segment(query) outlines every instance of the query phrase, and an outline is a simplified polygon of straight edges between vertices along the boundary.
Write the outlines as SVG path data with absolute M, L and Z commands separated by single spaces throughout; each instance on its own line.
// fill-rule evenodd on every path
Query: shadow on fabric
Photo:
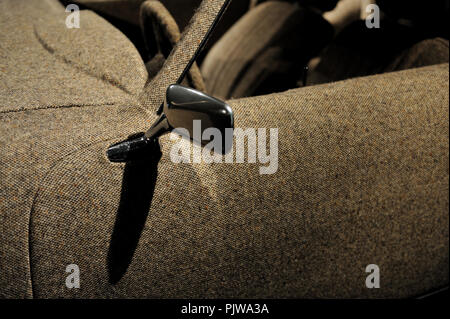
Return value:
M 131 262 L 145 224 L 151 205 L 154 193 L 157 177 L 158 164 L 162 154 L 158 143 L 156 143 L 149 151 L 145 159 L 128 163 L 125 166 L 122 184 L 121 196 L 116 218 L 115 224 L 111 238 L 107 259 L 109 276 L 109 283 L 114 284 L 119 282 L 126 272 Z

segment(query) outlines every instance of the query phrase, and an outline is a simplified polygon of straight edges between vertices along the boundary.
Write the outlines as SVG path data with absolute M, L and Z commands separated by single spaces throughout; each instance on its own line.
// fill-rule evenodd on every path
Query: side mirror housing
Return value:
M 185 136 L 197 144 L 206 145 L 211 141 L 202 139 L 204 131 L 211 128 L 217 129 L 221 133 L 222 141 L 222 153 L 226 153 L 230 147 L 225 145 L 226 129 L 234 129 L 234 116 L 231 107 L 225 103 L 215 98 L 193 89 L 184 87 L 179 85 L 172 85 L 167 89 L 166 100 L 163 111 L 167 118 L 169 124 L 172 129 L 176 131 L 180 128 L 189 131 L 189 136 Z
M 196 90 L 175 84 L 168 87 L 166 94 L 166 98 L 161 116 L 144 135 L 121 142 L 111 146 L 106 153 L 111 162 L 126 162 L 142 156 L 144 148 L 148 148 L 154 140 L 161 136 L 174 130 L 189 139 L 198 144 L 205 145 L 212 141 L 202 139 L 204 131 L 211 128 L 216 129 L 221 133 L 222 145 L 221 151 L 223 155 L 230 150 L 232 145 L 232 138 L 227 138 L 227 129 L 234 129 L 234 115 L 231 107 L 221 101 Z M 195 127 L 197 123 L 200 127 Z M 183 134 L 183 132 L 188 132 L 188 134 Z

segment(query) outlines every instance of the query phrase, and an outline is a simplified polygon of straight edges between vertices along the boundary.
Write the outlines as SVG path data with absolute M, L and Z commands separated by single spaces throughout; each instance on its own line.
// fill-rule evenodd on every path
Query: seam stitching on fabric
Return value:
M 32 218 L 35 208 L 37 199 L 41 191 L 42 186 L 47 179 L 50 175 L 54 168 L 60 163 L 64 161 L 67 157 L 80 151 L 84 148 L 88 148 L 95 145 L 116 139 L 117 137 L 111 137 L 82 145 L 60 157 L 54 161 L 46 171 L 42 178 L 37 185 L 35 193 L 33 197 L 32 204 L 30 208 L 28 226 L 28 258 L 30 279 L 31 291 L 31 298 L 34 299 L 35 293 L 33 275 L 32 257 L 31 238 Z
M 34 34 L 39 43 L 41 44 L 43 48 L 53 56 L 64 63 L 77 70 L 87 75 L 96 79 L 98 79 L 114 87 L 116 87 L 122 91 L 130 95 L 134 95 L 132 93 L 121 84 L 111 79 L 108 79 L 104 76 L 99 77 L 94 74 L 92 74 L 88 71 L 75 65 L 63 56 L 56 54 L 54 49 L 53 49 L 47 45 L 44 41 L 39 35 L 35 25 L 33 25 L 34 30 Z
M 0 111 L 0 114 L 19 113 L 31 111 L 49 110 L 56 109 L 54 110 L 69 108 L 78 108 L 93 107 L 110 106 L 117 105 L 117 102 L 107 102 L 109 103 L 88 104 L 82 104 L 76 105 L 78 104 L 68 105 L 51 106 L 37 107 L 28 109 L 8 110 Z

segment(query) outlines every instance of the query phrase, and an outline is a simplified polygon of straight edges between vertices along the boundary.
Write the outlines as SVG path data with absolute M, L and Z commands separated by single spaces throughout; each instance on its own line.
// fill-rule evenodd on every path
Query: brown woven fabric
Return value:
M 20 1 L 12 2 L 3 0 L 0 4 L 2 30 L 9 30 L 0 33 L 1 64 L 0 99 L 0 112 L 16 111 L 24 109 L 45 108 L 60 105 L 112 104 L 120 100 L 129 93 L 135 95 L 141 92 L 147 80 L 147 73 L 139 55 L 127 38 L 103 19 L 89 11 L 82 11 L 81 16 L 82 29 L 67 29 L 65 23 L 67 14 L 62 6 L 56 1 L 33 2 L 29 4 Z M 97 47 L 95 54 L 85 48 L 87 47 Z M 133 74 L 128 71 L 134 69 Z
M 24 297 L 46 298 L 145 297 L 401 297 L 417 295 L 448 283 L 448 199 L 449 132 L 448 121 L 448 64 L 351 80 L 260 97 L 229 101 L 235 112 L 236 127 L 279 127 L 279 170 L 275 175 L 259 176 L 259 164 L 173 164 L 168 157 L 172 142 L 167 136 L 161 139 L 161 161 L 148 160 L 125 166 L 108 163 L 104 153 L 110 144 L 147 127 L 156 117 L 151 113 L 145 116 L 135 95 L 115 87 L 111 81 L 89 82 L 84 70 L 73 74 L 79 89 L 91 103 L 75 106 L 62 92 L 66 84 L 55 85 L 52 78 L 64 77 L 68 63 L 52 57 L 43 46 L 17 51 L 13 45 L 7 52 L 29 63 L 29 77 L 40 75 L 42 80 L 22 88 L 19 64 L 14 90 L 1 88 L 0 141 L 0 296 L 5 298 Z M 0 2 L 1 28 L 6 25 L 24 29 L 23 38 L 35 37 L 27 23 L 18 21 L 16 25 L 3 17 L 23 15 L 33 18 L 33 12 L 14 0 Z M 373 262 L 381 268 L 381 289 L 365 289 L 365 267 Z M 81 272 L 81 288 L 69 290 L 65 287 L 66 265 L 78 264 Z M 154 83 L 163 86 L 175 76 L 168 71 L 182 69 L 176 58 L 183 52 L 176 51 Z M 50 26 L 61 8 L 53 1 L 39 2 L 45 11 L 54 12 L 40 22 Z M 83 46 L 95 65 L 102 57 L 97 44 Z M 39 95 L 32 95 L 41 88 L 53 93 L 49 104 L 43 104 Z M 141 61 L 131 66 L 124 60 L 131 76 L 146 70 Z M 33 108 L 15 109 L 13 101 L 28 99 Z M 203 34 L 204 28 L 198 33 L 188 33 L 188 42 L 181 41 L 178 49 Z M 0 84 L 11 80 L 14 74 L 1 72 Z M 152 109 L 160 102 L 159 94 L 146 105 Z M 123 48 L 136 55 L 133 45 L 124 42 Z M 208 11 L 213 1 L 206 1 L 203 5 Z M 104 74 L 100 67 L 93 66 L 92 70 Z M 80 102 L 81 92 L 71 101 Z M 157 93 L 164 88 L 146 89 Z M 15 69 L 8 61 L 7 70 Z M 102 97 L 93 95 L 97 89 Z
M 103 19 L 88 11 L 81 11 L 81 28 L 67 30 L 64 22 L 67 15 L 63 6 L 54 0 L 35 1 L 0 1 L 0 30 L 10 30 L 0 33 L 0 110 L 1 117 L 0 136 L 1 195 L 0 200 L 0 297 L 32 297 L 28 246 L 29 214 L 35 193 L 41 180 L 56 159 L 63 157 L 81 145 L 103 139 L 100 134 L 88 138 L 84 135 L 89 129 L 85 125 L 96 127 L 116 127 L 124 124 L 119 118 L 138 109 L 136 97 L 130 93 L 141 91 L 146 82 L 146 69 L 134 46 L 119 32 Z M 99 121 L 99 112 L 109 112 L 107 108 L 122 104 L 124 112 L 108 123 Z M 71 119 L 69 110 L 75 108 L 92 109 L 92 124 L 87 123 L 87 113 L 77 120 Z M 51 113 L 54 108 L 60 113 Z M 24 142 L 20 147 L 19 139 Z M 61 32 L 65 37 L 57 36 Z
M 162 158 L 156 169 L 150 161 L 123 170 L 123 166 L 110 164 L 103 155 L 106 146 L 115 140 L 92 142 L 91 146 L 68 153 L 59 150 L 60 159 L 54 163 L 40 183 L 31 212 L 30 236 L 33 286 L 36 297 L 304 297 L 402 297 L 413 296 L 448 283 L 448 65 L 374 77 L 258 98 L 230 101 L 239 127 L 280 127 L 279 172 L 270 176 L 260 176 L 258 166 L 249 164 L 221 165 L 174 165 L 169 161 L 170 144 L 167 137 L 162 140 Z M 80 122 L 80 117 L 98 118 L 107 123 L 115 120 L 123 110 L 115 106 L 95 116 L 91 111 L 76 109 L 63 113 L 71 122 Z M 69 291 L 64 286 L 64 266 L 70 263 L 78 264 L 82 272 L 81 290 Z M 365 267 L 374 262 L 382 270 L 382 289 L 374 290 L 365 289 Z M 92 141 L 91 136 L 101 135 L 107 138 L 126 130 L 124 126 L 107 129 L 103 125 L 96 126 L 87 121 L 83 140 Z M 116 285 L 110 284 L 110 275 L 120 271 L 124 262 L 130 264 Z M 120 256 L 115 263 L 107 262 L 111 250 Z M 128 236 L 138 236 L 135 250 Z M 137 128 L 137 119 L 130 118 L 129 126 Z M 12 176 L 31 174 L 22 169 Z M 65 137 L 56 133 L 58 143 Z M 26 140 L 23 147 L 29 149 L 30 141 Z M 41 122 L 44 115 L 36 114 Z

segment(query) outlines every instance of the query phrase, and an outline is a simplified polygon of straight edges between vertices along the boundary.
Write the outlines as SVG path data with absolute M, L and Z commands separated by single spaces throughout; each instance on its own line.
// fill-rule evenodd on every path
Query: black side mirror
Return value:
M 214 128 L 220 131 L 222 139 L 222 154 L 225 154 L 231 147 L 230 143 L 232 140 L 226 138 L 226 129 L 234 129 L 234 118 L 232 109 L 225 103 L 221 101 L 196 90 L 175 84 L 168 87 L 166 94 L 166 99 L 161 116 L 145 134 L 134 135 L 127 140 L 111 146 L 107 152 L 108 159 L 112 162 L 126 162 L 141 158 L 146 154 L 157 138 L 173 130 L 199 144 L 206 145 L 212 141 L 202 139 L 203 133 L 206 129 Z M 200 124 L 200 133 L 195 126 L 196 123 Z M 188 132 L 188 134 L 183 134 L 183 132 Z

